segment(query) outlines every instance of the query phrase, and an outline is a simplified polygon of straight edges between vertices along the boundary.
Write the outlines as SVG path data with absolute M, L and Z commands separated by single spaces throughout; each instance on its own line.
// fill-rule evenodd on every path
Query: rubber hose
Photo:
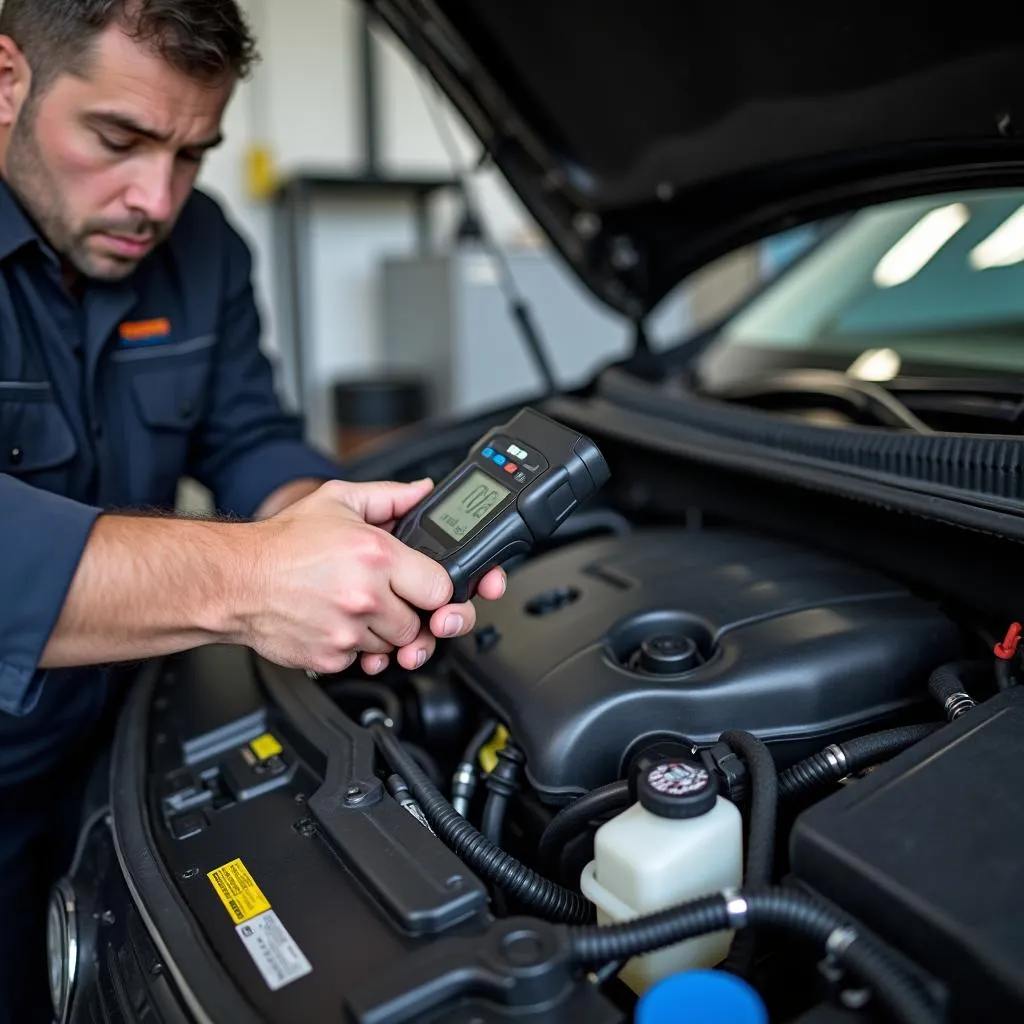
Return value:
M 799 795 L 804 797 L 824 791 L 846 776 L 891 759 L 943 727 L 943 723 L 927 723 L 899 727 L 855 738 L 829 747 L 786 769 L 779 775 L 779 797 L 787 800 Z
M 876 995 L 898 1021 L 908 1024 L 935 1024 L 940 1018 L 917 985 L 876 945 L 841 919 L 803 895 L 777 888 L 708 896 L 655 914 L 610 926 L 568 929 L 570 956 L 575 963 L 586 966 L 627 959 L 672 945 L 683 940 L 730 929 L 771 927 L 792 931 L 812 940 L 850 968 Z
M 883 759 L 890 758 L 919 742 L 943 727 L 945 723 L 934 722 L 902 726 L 853 738 L 843 742 L 840 746 L 854 771 L 859 771 L 878 763 Z
M 379 710 L 367 712 L 363 717 L 363 725 L 369 728 L 382 754 L 394 771 L 402 775 L 435 832 L 469 867 L 544 917 L 557 921 L 581 923 L 593 919 L 593 907 L 585 898 L 544 878 L 499 848 L 476 829 L 449 804 L 384 723 Z
M 618 781 L 590 791 L 560 810 L 545 827 L 538 844 L 538 864 L 541 871 L 549 875 L 557 874 L 564 847 L 584 830 L 590 821 L 625 809 L 629 805 L 630 795 L 628 781 Z
M 1004 691 L 1018 684 L 1013 665 L 1010 661 L 1000 658 L 995 658 L 995 672 L 997 688 L 1000 691 Z
M 365 701 L 381 707 L 394 724 L 396 730 L 401 731 L 403 724 L 403 715 L 401 702 L 396 693 L 388 686 L 380 682 L 364 681 L 347 681 L 328 688 L 328 694 L 336 702 L 348 697 L 358 701 Z
M 972 697 L 967 693 L 959 673 L 965 666 L 958 664 L 946 664 L 938 666 L 931 674 L 928 684 L 929 692 L 942 708 L 951 722 L 974 707 L 975 703 Z
M 414 758 L 433 784 L 440 789 L 444 784 L 444 778 L 436 759 L 420 746 L 405 739 L 403 744 L 406 751 Z
M 481 832 L 489 840 L 496 845 L 500 845 L 503 831 L 505 815 L 508 807 L 508 797 L 503 794 L 492 792 L 486 798 L 481 824 Z
M 478 728 L 469 742 L 462 756 L 462 761 L 476 765 L 480 752 L 497 727 L 497 719 L 488 717 Z
M 724 732 L 719 739 L 745 761 L 750 779 L 750 803 L 745 862 L 744 886 L 752 889 L 772 884 L 778 802 L 778 776 L 773 757 L 765 744 L 750 733 L 738 730 Z M 745 977 L 752 967 L 755 955 L 756 936 L 752 933 L 737 935 L 723 966 L 723 970 Z
M 778 796 L 778 777 L 773 757 L 765 744 L 750 733 L 733 729 L 722 734 L 719 740 L 727 745 L 743 758 L 750 776 L 750 789 L 751 795 L 745 877 L 744 884 L 749 887 L 770 885 L 773 867 Z

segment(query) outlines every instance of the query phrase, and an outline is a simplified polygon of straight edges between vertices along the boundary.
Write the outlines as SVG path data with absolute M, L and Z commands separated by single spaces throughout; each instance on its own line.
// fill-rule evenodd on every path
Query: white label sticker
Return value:
M 312 966 L 272 909 L 267 911 L 235 927 L 237 932 L 269 988 L 274 991 L 312 972 Z

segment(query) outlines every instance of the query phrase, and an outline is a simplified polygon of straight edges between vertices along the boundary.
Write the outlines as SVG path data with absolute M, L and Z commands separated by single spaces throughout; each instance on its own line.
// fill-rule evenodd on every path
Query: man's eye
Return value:
M 122 154 L 127 152 L 133 147 L 131 142 L 118 141 L 103 135 L 99 135 L 100 143 L 110 152 Z
M 179 152 L 179 158 L 188 163 L 198 164 L 202 162 L 204 154 L 202 152 L 193 150 L 183 150 Z

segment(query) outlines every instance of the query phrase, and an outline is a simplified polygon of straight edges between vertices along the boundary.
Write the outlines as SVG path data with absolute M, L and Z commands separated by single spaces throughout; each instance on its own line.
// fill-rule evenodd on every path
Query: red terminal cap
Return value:
M 1017 651 L 1021 636 L 1022 628 L 1021 624 L 1014 622 L 1009 627 L 1003 641 L 995 645 L 994 650 L 995 656 L 1003 660 L 1009 660 L 1013 658 Z

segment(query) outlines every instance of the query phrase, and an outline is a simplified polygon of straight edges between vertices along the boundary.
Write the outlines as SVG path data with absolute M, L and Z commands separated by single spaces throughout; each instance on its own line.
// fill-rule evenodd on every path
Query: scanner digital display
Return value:
M 511 491 L 480 470 L 473 470 L 466 478 L 425 517 L 456 541 L 460 541 L 508 497 Z

